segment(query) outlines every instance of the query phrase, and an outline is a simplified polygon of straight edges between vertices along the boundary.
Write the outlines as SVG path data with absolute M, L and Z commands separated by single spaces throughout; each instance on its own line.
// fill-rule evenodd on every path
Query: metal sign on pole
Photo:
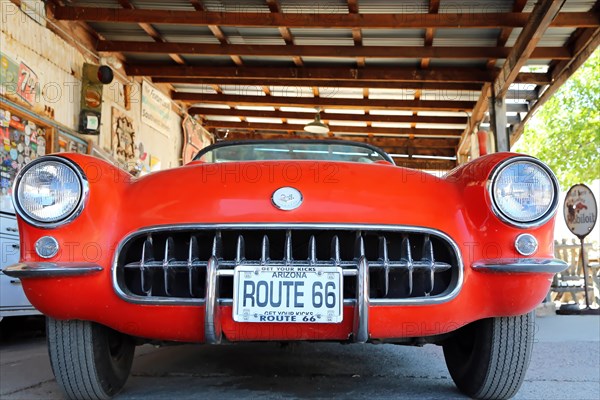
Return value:
M 582 264 L 584 279 L 584 293 L 586 304 L 586 309 L 590 309 L 588 294 L 588 270 L 587 259 L 584 248 L 584 239 L 594 228 L 597 218 L 597 204 L 593 193 L 590 188 L 583 184 L 576 184 L 569 189 L 566 196 L 563 209 L 565 221 L 567 226 L 572 233 L 580 239 L 581 248 L 580 253 Z

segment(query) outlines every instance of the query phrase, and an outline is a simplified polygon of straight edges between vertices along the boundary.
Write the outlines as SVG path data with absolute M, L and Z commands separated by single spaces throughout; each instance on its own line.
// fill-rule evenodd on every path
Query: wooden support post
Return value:
M 509 133 L 507 129 L 506 104 L 505 98 L 500 97 L 496 97 L 494 92 L 490 99 L 490 104 L 489 108 L 490 112 L 490 122 L 492 130 L 494 134 L 495 142 L 495 151 L 498 152 L 509 151 L 510 149 Z

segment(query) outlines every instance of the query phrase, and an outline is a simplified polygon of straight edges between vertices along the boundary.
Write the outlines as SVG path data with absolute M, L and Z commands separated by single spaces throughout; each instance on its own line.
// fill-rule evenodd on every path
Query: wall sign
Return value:
M 135 159 L 135 130 L 133 124 L 133 120 L 128 116 L 119 110 L 113 107 L 112 110 L 112 121 L 111 125 L 112 141 L 112 148 L 117 160 L 122 164 L 127 165 Z
M 28 105 L 33 105 L 37 103 L 40 95 L 40 85 L 38 75 L 23 62 L 18 62 L 9 57 L 5 54 L 0 53 L 0 93 L 9 96 L 14 96 L 23 101 Z
M 171 102 L 168 96 L 165 95 L 145 81 L 143 81 L 142 86 L 141 122 L 151 127 L 167 137 L 169 134 L 170 126 L 169 122 L 171 107 Z
M 187 114 L 182 124 L 184 135 L 184 143 L 182 153 L 182 163 L 186 164 L 191 161 L 196 154 L 202 149 L 212 143 L 212 136 L 196 121 L 190 116 Z
M 582 240 L 591 232 L 595 225 L 597 218 L 597 204 L 594 196 L 590 188 L 582 184 L 578 184 L 571 187 L 567 193 L 564 204 L 564 214 L 566 225 L 572 233 Z

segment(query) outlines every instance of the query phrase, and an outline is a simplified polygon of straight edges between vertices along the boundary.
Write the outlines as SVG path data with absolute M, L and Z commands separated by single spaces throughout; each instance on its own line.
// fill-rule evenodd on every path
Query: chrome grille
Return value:
M 143 230 L 128 236 L 119 247 L 113 272 L 117 292 L 128 300 L 136 302 L 161 302 L 202 303 L 206 295 L 206 271 L 210 258 L 218 261 L 218 291 L 220 304 L 231 302 L 233 295 L 233 271 L 237 265 L 338 266 L 344 269 L 344 299 L 349 302 L 356 300 L 356 277 L 359 260 L 364 258 L 368 264 L 370 302 L 376 304 L 444 301 L 456 294 L 462 282 L 462 265 L 458 249 L 452 240 L 439 231 L 416 227 L 336 225 L 262 225 L 183 226 L 156 227 Z

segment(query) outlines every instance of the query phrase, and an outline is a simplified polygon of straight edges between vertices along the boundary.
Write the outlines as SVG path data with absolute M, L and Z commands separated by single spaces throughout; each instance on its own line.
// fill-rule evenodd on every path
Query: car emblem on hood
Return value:
M 272 202 L 274 206 L 282 210 L 292 210 L 298 208 L 302 204 L 303 200 L 302 195 L 300 191 L 292 187 L 283 187 L 276 190 L 272 195 Z

